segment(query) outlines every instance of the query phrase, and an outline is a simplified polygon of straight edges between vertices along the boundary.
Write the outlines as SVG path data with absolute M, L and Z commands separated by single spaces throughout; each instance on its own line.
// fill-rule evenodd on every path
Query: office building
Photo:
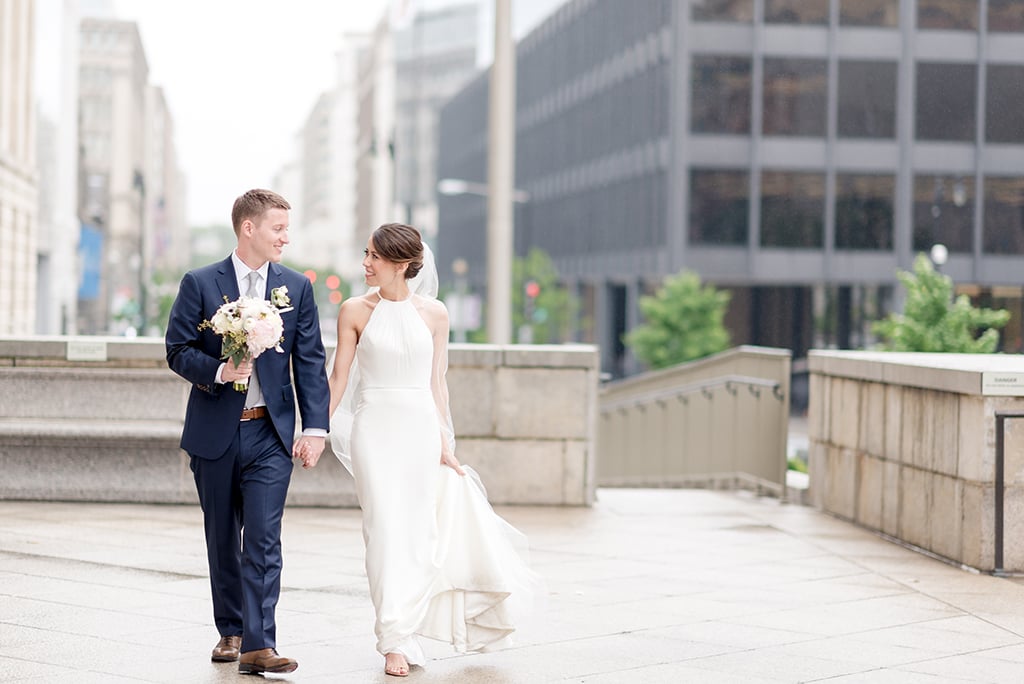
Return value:
M 23 335 L 36 333 L 37 299 L 37 240 L 38 180 L 35 107 L 33 81 L 34 24 L 34 3 L 30 0 L 0 0 L 0 334 Z
M 564 280 L 578 291 L 593 328 L 580 336 L 601 345 L 603 369 L 618 375 L 637 371 L 620 338 L 640 321 L 638 299 L 654 291 L 663 278 L 686 268 L 733 294 L 727 321 L 734 342 L 789 347 L 798 359 L 812 346 L 858 347 L 871 343 L 870 322 L 900 306 L 896 271 L 910 268 L 915 255 L 942 244 L 950 254 L 941 267 L 959 287 L 986 305 L 1008 307 L 1015 316 L 1003 336 L 1004 350 L 1020 351 L 1024 241 L 1024 11 L 1013 0 L 637 0 L 571 0 L 522 40 L 517 48 L 516 185 L 531 198 L 516 211 L 517 253 L 535 245 L 551 254 Z M 442 111 L 439 176 L 486 181 L 486 73 L 455 96 Z M 440 205 L 440 260 L 467 259 L 473 288 L 485 286 L 485 205 L 466 197 L 444 197 Z
M 141 325 L 140 305 L 145 293 L 145 232 L 146 164 L 145 157 L 148 86 L 148 66 L 136 23 L 111 19 L 83 18 L 80 24 L 79 121 L 79 140 L 81 148 L 80 215 L 83 221 L 82 241 L 89 246 L 87 263 L 83 265 L 88 283 L 79 302 L 79 330 L 88 334 L 123 334 Z

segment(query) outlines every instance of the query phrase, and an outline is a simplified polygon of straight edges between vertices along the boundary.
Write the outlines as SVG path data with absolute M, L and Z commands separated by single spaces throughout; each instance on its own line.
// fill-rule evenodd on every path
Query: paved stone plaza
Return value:
M 908 550 L 809 508 L 741 493 L 694 490 L 603 490 L 593 508 L 505 507 L 500 512 L 531 537 L 534 563 L 549 582 L 549 607 L 540 620 L 523 628 L 517 648 L 487 655 L 454 655 L 443 645 L 428 643 L 429 664 L 412 672 L 407 682 L 523 684 L 542 682 L 630 683 L 727 682 L 1024 682 L 1024 587 L 1016 581 L 971 573 Z M 123 682 L 243 682 L 234 665 L 209 663 L 209 653 L 218 638 L 212 623 L 200 510 L 188 505 L 87 504 L 0 502 L 0 682 L 116 683 Z M 363 573 L 359 510 L 289 507 L 284 526 L 285 568 L 279 612 L 279 651 L 300 661 L 300 668 L 280 682 L 384 682 L 383 659 L 373 651 L 372 610 Z

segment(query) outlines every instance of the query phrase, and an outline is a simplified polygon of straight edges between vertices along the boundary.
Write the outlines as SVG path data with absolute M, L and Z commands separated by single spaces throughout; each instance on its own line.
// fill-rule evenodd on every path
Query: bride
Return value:
M 426 660 L 416 634 L 451 643 L 457 651 L 485 651 L 503 647 L 515 628 L 516 616 L 542 597 L 542 581 L 525 563 L 525 538 L 492 511 L 477 473 L 457 460 L 446 379 L 449 326 L 447 310 L 436 298 L 437 276 L 432 257 L 415 227 L 394 223 L 381 225 L 369 239 L 362 264 L 370 293 L 344 301 L 338 320 L 338 343 L 330 379 L 333 450 L 352 473 L 362 511 L 367 573 L 376 619 L 377 650 L 385 656 L 385 673 L 405 677 L 411 667 Z

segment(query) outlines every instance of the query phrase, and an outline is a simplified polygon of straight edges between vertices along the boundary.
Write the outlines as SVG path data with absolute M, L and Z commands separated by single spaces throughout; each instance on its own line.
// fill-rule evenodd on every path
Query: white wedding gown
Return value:
M 437 364 L 431 333 L 412 296 L 402 301 L 379 300 L 364 328 L 355 352 L 359 373 L 349 445 L 343 442 L 349 427 L 341 409 L 332 420 L 332 441 L 336 454 L 351 452 L 351 467 L 362 512 L 368 582 L 376 614 L 377 649 L 381 653 L 401 652 L 411 664 L 422 664 L 426 658 L 414 634 L 449 642 L 459 651 L 485 651 L 505 646 L 520 614 L 527 612 L 543 597 L 543 582 L 525 563 L 525 538 L 491 509 L 478 476 L 468 466 L 466 477 L 441 464 L 441 421 L 432 383 Z

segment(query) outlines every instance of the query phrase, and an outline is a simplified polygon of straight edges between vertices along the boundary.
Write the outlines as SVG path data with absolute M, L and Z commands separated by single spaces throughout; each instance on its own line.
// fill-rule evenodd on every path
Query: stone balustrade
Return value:
M 0 336 L 0 388 L 0 499 L 196 503 L 197 499 L 187 457 L 178 447 L 189 385 L 166 367 L 163 340 L 58 336 L 18 338 Z M 451 345 L 448 377 L 460 459 L 478 470 L 494 504 L 590 505 L 595 494 L 594 447 L 599 367 L 597 349 L 587 345 Z M 314 470 L 295 469 L 289 495 L 289 505 L 357 506 L 352 479 L 328 451 Z
M 810 498 L 814 506 L 959 564 L 994 573 L 1024 571 L 1024 547 L 1016 542 L 1024 532 L 1024 417 L 1006 419 L 1002 437 L 997 429 L 997 416 L 1024 414 L 1024 358 L 1016 355 L 919 354 L 872 352 L 812 351 L 809 356 L 810 378 L 809 408 Z

